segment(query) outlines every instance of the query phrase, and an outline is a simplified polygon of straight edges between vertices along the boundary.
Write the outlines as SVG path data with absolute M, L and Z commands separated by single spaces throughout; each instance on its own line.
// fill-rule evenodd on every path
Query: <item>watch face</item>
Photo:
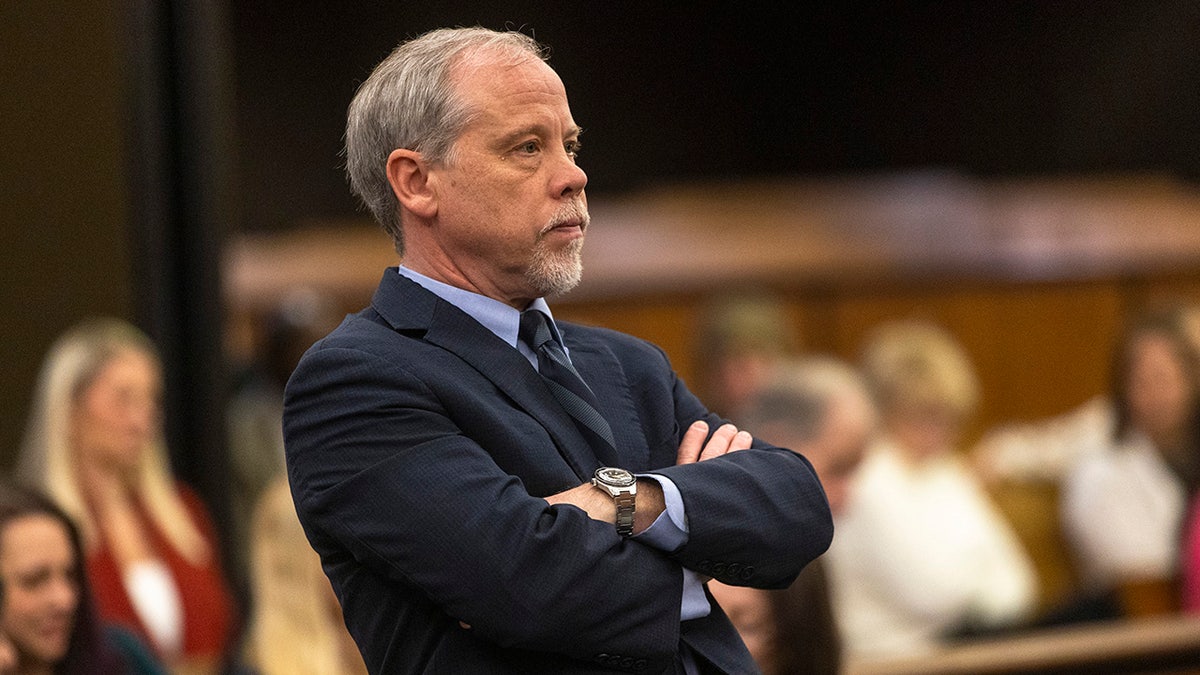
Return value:
M 598 480 L 611 485 L 622 487 L 632 485 L 636 479 L 631 473 L 623 469 L 607 467 L 602 467 L 596 471 L 595 476 Z

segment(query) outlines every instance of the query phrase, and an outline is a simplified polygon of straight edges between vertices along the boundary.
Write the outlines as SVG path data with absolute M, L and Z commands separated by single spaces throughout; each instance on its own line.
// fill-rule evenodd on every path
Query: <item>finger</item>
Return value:
M 708 430 L 708 426 L 705 422 L 698 420 L 691 424 L 685 433 L 678 449 L 677 465 L 693 463 L 699 460 L 700 456 Z
M 729 452 L 733 452 L 750 448 L 753 442 L 753 437 L 748 431 L 739 431 L 732 440 L 730 445 Z
M 731 424 L 724 424 L 715 431 L 704 448 L 699 458 L 702 461 L 723 455 L 729 451 L 731 443 L 734 437 L 738 432 L 737 428 Z

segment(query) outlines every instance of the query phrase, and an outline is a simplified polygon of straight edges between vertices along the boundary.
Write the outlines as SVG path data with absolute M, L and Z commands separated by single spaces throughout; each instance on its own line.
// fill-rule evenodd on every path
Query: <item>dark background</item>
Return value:
M 339 154 L 346 107 L 358 83 L 400 40 L 439 26 L 472 25 L 523 30 L 552 48 L 551 64 L 566 83 L 576 121 L 586 129 L 582 160 L 593 196 L 663 181 L 784 174 L 836 174 L 936 167 L 981 176 L 1147 171 L 1200 178 L 1200 4 L 1194 1 L 809 3 L 728 3 L 696 10 L 678 3 L 575 3 L 553 2 L 459 3 L 454 10 L 403 3 L 344 3 L 264 0 L 230 4 L 240 176 L 239 227 L 248 230 L 277 230 L 306 219 L 351 216 L 356 208 L 342 179 Z

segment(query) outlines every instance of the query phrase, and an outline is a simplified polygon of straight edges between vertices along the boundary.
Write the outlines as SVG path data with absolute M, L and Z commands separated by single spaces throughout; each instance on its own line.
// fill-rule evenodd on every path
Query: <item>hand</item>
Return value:
M 710 459 L 732 452 L 750 448 L 753 438 L 747 431 L 739 431 L 733 424 L 724 424 L 716 430 L 705 445 L 708 429 L 708 424 L 699 420 L 691 425 L 685 433 L 678 450 L 677 465 L 682 465 Z

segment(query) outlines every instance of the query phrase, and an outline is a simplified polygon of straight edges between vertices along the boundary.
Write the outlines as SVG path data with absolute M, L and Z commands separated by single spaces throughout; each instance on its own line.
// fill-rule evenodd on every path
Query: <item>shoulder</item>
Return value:
M 285 407 L 300 382 L 305 383 L 305 388 L 324 390 L 330 385 L 341 380 L 364 378 L 371 380 L 397 370 L 428 365 L 437 350 L 421 339 L 423 334 L 416 335 L 394 329 L 373 309 L 369 307 L 348 317 L 328 335 L 312 345 L 300 359 L 285 389 Z
M 326 336 L 312 345 L 305 356 L 325 350 L 351 348 L 367 352 L 384 349 L 386 345 L 394 344 L 399 335 L 396 330 L 389 326 L 379 313 L 373 307 L 368 307 L 345 318 L 342 323 Z

